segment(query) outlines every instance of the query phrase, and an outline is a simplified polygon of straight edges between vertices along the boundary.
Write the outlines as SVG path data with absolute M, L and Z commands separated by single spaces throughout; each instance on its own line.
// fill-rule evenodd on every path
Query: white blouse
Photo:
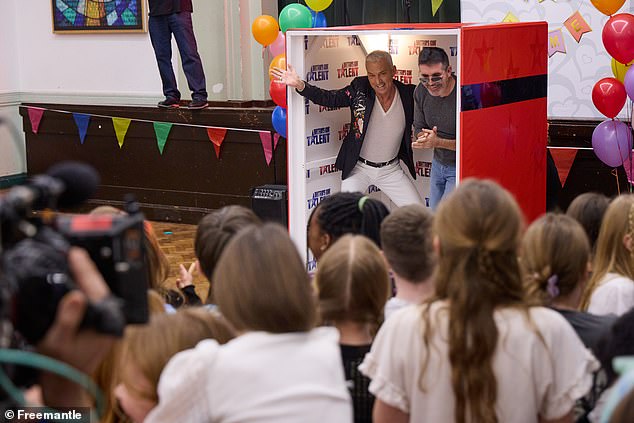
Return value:
M 619 316 L 630 310 L 634 305 L 634 281 L 624 276 L 614 273 L 607 273 L 601 280 L 595 290 L 592 294 L 588 308 L 588 312 L 597 315 L 603 315 L 614 314 Z

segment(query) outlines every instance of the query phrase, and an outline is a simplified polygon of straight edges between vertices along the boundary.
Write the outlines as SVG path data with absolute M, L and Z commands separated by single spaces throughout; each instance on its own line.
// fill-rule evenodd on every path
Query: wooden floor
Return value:
M 166 222 L 160 222 L 152 221 L 152 225 L 155 231 L 161 247 L 169 259 L 170 265 L 170 273 L 167 282 L 167 288 L 175 288 L 175 282 L 178 275 L 178 266 L 182 263 L 187 269 L 191 263 L 195 261 L 194 244 L 196 225 L 183 224 Z M 208 283 L 203 275 L 194 275 L 194 283 L 197 292 L 200 297 L 204 301 L 207 295 L 208 289 Z

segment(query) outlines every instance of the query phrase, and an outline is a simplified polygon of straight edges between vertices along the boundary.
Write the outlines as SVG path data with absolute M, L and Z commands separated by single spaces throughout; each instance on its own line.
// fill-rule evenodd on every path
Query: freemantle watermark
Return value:
M 5 409 L 3 413 L 5 423 L 6 422 L 58 422 L 87 423 L 91 423 L 91 412 L 89 408 L 65 408 L 55 409 L 44 407 L 13 407 L 15 408 Z

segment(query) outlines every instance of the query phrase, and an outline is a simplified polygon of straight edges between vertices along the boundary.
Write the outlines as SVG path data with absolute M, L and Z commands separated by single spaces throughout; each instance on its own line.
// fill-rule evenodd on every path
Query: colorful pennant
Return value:
M 549 46 L 548 44 L 548 56 L 551 57 L 557 52 L 566 53 L 566 50 L 563 35 L 561 29 L 557 29 L 548 33 Z
M 28 107 L 28 113 L 32 129 L 32 132 L 36 134 L 38 133 L 40 123 L 45 109 L 41 108 L 33 107 Z
M 435 16 L 438 10 L 442 4 L 443 2 L 443 0 L 431 0 L 432 11 L 432 15 Z
M 132 119 L 124 118 L 113 117 L 112 119 L 113 125 L 118 142 L 119 147 L 122 148 L 128 130 Z
M 559 177 L 562 187 L 564 186 L 572 165 L 574 161 L 577 154 L 578 150 L 573 148 L 548 148 L 555 163 Z
M 173 125 L 172 123 L 162 122 L 153 122 L 154 129 L 157 139 L 157 144 L 161 155 L 162 155 L 169 133 Z
M 578 43 L 579 43 L 583 34 L 593 31 L 578 10 L 568 18 L 564 23 L 564 25 L 568 30 L 576 41 Z
M 87 114 L 77 113 L 72 113 L 73 118 L 78 128 L 80 140 L 80 143 L 83 144 L 84 142 L 87 131 L 91 116 Z
M 220 154 L 220 149 L 223 142 L 225 138 L 227 130 L 222 128 L 207 128 L 207 132 L 209 140 L 213 143 L 217 158 L 219 158 Z
M 259 131 L 259 134 L 264 153 L 267 165 L 270 165 L 273 155 L 274 150 L 277 146 L 277 142 L 279 139 L 279 135 L 273 139 L 272 140 L 271 132 L 267 131 Z
M 518 17 L 511 12 L 508 12 L 504 18 L 503 18 L 502 22 L 518 22 L 520 21 Z

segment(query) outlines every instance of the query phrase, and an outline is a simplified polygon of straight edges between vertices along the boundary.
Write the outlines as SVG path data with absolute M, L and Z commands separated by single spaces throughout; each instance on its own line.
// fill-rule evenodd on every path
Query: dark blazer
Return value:
M 193 12 L 192 0 L 149 0 L 149 16 L 158 16 L 169 15 L 174 13 L 187 12 Z
M 358 161 L 363 141 L 375 101 L 375 93 L 366 76 L 356 78 L 347 86 L 338 90 L 325 90 L 306 83 L 304 90 L 298 93 L 317 104 L 328 107 L 349 107 L 351 112 L 351 121 L 350 130 L 346 136 L 340 149 L 336 161 L 335 166 L 342 171 L 342 179 L 346 179 Z M 395 80 L 394 83 L 399 93 L 405 114 L 405 129 L 397 157 L 404 162 L 413 177 L 416 178 L 411 143 L 411 137 L 414 104 L 413 93 L 416 85 L 404 84 Z

